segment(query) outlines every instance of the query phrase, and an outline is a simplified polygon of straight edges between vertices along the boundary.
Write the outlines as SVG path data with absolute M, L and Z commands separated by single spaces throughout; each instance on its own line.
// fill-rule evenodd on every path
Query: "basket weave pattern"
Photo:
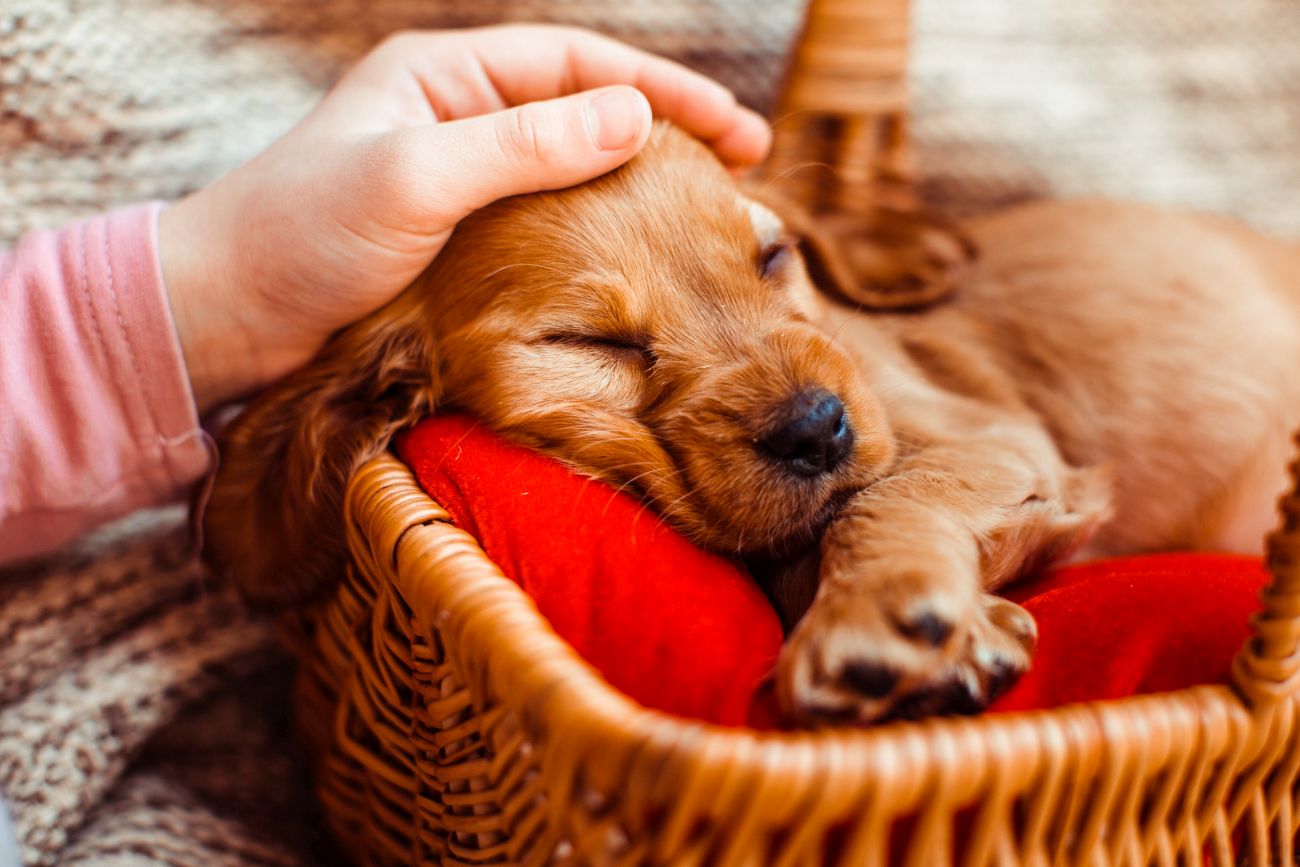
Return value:
M 1258 865 L 1294 862 L 1300 751 L 1296 688 L 1300 673 L 1300 494 L 1285 498 L 1283 527 L 1270 538 L 1271 582 L 1252 638 L 1234 663 L 1235 688 L 1213 687 L 1031 713 L 891 725 L 875 729 L 772 734 L 718 728 L 645 710 L 611 688 L 552 631 L 530 600 L 424 492 L 396 458 L 381 455 L 355 474 L 347 496 L 346 531 L 353 562 L 335 596 L 282 625 L 301 662 L 297 700 L 299 728 L 314 757 L 320 794 L 335 832 L 351 856 L 366 865 L 571 864 L 801 865 L 1041 865 L 1233 864 L 1236 856 Z M 868 202 L 910 203 L 905 81 L 907 0 L 813 0 L 780 106 L 771 176 L 822 210 L 862 211 Z M 828 173 L 800 171 L 809 164 L 826 164 Z
M 386 455 L 365 466 L 351 484 L 347 530 L 354 557 L 348 583 L 317 616 L 298 696 L 302 729 L 315 753 L 321 795 L 336 831 L 354 857 L 366 864 L 580 863 L 584 864 L 867 865 L 952 863 L 959 849 L 969 864 L 1199 864 L 1204 850 L 1218 866 L 1232 864 L 1234 847 L 1256 864 L 1292 863 L 1300 753 L 1296 698 L 1287 691 L 1295 660 L 1264 639 L 1238 661 L 1247 701 L 1223 686 L 1031 713 L 817 733 L 763 734 L 678 720 L 638 707 L 611 688 L 552 631 L 525 594 L 422 492 L 405 466 Z M 1274 536 L 1274 564 L 1298 547 L 1291 530 Z

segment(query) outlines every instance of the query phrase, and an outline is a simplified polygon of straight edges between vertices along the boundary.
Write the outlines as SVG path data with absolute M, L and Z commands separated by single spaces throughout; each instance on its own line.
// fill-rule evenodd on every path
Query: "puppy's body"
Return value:
M 1113 517 L 1098 528 L 1084 552 L 1089 556 L 1191 548 L 1256 552 L 1276 519 L 1275 502 L 1286 486 L 1288 435 L 1300 427 L 1300 249 L 1243 230 L 1232 223 L 1135 204 L 1089 201 L 1023 206 L 965 226 L 980 248 L 980 257 L 950 302 L 917 315 L 862 315 L 831 298 L 827 302 L 827 324 L 856 355 L 875 393 L 883 397 L 896 432 L 915 425 L 919 437 L 934 440 L 968 428 L 962 416 L 1031 413 L 1071 467 L 1103 467 L 1113 488 Z
M 980 224 L 977 230 L 990 248 L 985 268 L 1015 294 L 1000 298 L 981 280 L 959 305 L 1000 329 L 989 347 L 1023 385 L 1027 401 L 1053 430 L 1058 447 L 1072 464 L 1109 466 L 1114 488 L 1115 517 L 1098 532 L 1092 550 L 1101 553 L 1194 548 L 1256 552 L 1276 520 L 1276 500 L 1285 487 L 1290 433 L 1300 427 L 1300 249 L 1247 232 L 1232 223 L 1134 205 L 1085 203 L 1062 207 L 1026 208 Z M 991 307 L 1010 302 L 1023 312 L 997 314 Z M 1070 359 L 1053 372 L 1050 358 Z M 1047 257 L 1057 262 L 1036 275 Z M 1038 291 L 1050 287 L 1052 300 Z M 1049 324 L 1034 330 L 1034 320 Z
M 890 475 L 852 501 L 824 536 L 817 597 L 783 658 L 782 681 L 787 706 L 813 716 L 869 717 L 983 703 L 1026 663 L 1032 628 L 1002 602 L 973 598 L 966 576 L 977 570 L 986 589 L 1071 551 L 1092 557 L 1176 548 L 1259 552 L 1286 483 L 1288 436 L 1300 423 L 1300 250 L 1221 221 L 1125 203 L 1039 203 L 967 225 L 981 253 L 953 299 L 914 315 L 865 314 L 833 298 L 824 299 L 825 324 L 854 355 L 871 391 L 881 400 L 901 451 Z M 964 648 L 941 629 L 932 643 L 915 625 L 937 620 L 970 637 Z M 809 603 L 808 588 L 786 590 L 796 606 Z
M 259 398 L 223 438 L 224 461 L 207 518 L 211 556 L 255 599 L 283 603 L 318 592 L 339 568 L 339 505 L 348 474 L 396 430 L 439 405 L 468 409 L 499 431 L 644 498 L 698 543 L 771 566 L 773 593 L 793 629 L 779 665 L 779 688 L 787 710 L 802 718 L 872 719 L 981 705 L 1028 663 L 1034 635 L 1027 613 L 987 592 L 1023 571 L 1080 550 L 1111 553 L 1194 547 L 1257 551 L 1283 481 L 1288 432 L 1300 424 L 1300 252 L 1230 224 L 1135 206 L 1093 203 L 1030 206 L 967 227 L 980 252 L 949 302 L 907 313 L 865 311 L 847 299 L 876 303 L 896 277 L 937 279 L 928 229 L 917 227 L 916 244 L 839 239 L 797 238 L 818 286 L 782 233 L 802 228 L 743 195 L 703 146 L 660 127 L 642 157 L 583 188 L 503 201 L 465 220 L 428 272 L 392 304 L 335 338 L 313 365 Z

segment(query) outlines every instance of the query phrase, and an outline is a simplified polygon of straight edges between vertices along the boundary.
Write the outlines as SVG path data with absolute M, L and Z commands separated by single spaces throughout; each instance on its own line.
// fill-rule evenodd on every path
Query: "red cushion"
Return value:
M 1229 681 L 1231 659 L 1249 634 L 1249 616 L 1259 609 L 1259 593 L 1268 577 L 1260 558 L 1203 553 L 1170 553 L 1101 561 L 1057 569 L 1035 581 L 1010 589 L 1006 595 L 1022 603 L 1037 619 L 1040 638 L 1033 669 L 993 706 L 996 711 L 1052 707 L 1072 702 L 1128 696 Z
M 428 419 L 398 439 L 397 449 L 424 487 L 480 543 L 491 558 L 535 600 L 542 614 L 612 685 L 649 707 L 722 724 L 770 727 L 776 723 L 768 679 L 781 641 L 779 622 L 763 595 L 735 563 L 695 548 L 634 499 L 574 473 L 548 458 L 508 443 L 463 416 Z M 1258 558 L 1202 554 L 1167 554 L 1107 561 L 1059 569 L 1008 594 L 1026 606 L 1039 621 L 1040 643 L 1033 670 L 996 704 L 994 710 L 1018 710 L 1227 681 L 1231 657 L 1244 639 L 1266 574 Z
M 475 537 L 491 559 L 535 600 L 541 612 L 561 635 L 615 687 L 648 707 L 728 725 L 745 724 L 761 681 L 770 673 L 782 640 L 780 622 L 765 597 L 744 572 L 728 560 L 694 547 L 635 499 L 576 474 L 551 459 L 505 441 L 463 416 L 443 416 L 423 422 L 397 439 L 398 454 L 412 468 L 424 489 L 449 512 L 455 523 Z

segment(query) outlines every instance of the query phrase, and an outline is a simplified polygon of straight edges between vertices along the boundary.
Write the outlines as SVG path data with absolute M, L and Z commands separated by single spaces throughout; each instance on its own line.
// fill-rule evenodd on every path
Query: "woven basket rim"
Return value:
M 752 766 L 807 764 L 809 773 L 825 773 L 850 767 L 903 794 L 918 761 L 930 765 L 937 756 L 955 769 L 978 756 L 998 756 L 1031 745 L 1063 739 L 1084 750 L 1115 748 L 1114 732 L 1151 728 L 1155 716 L 1174 721 L 1173 726 L 1208 727 L 1221 733 L 1205 744 L 1210 756 L 1219 757 L 1240 746 L 1237 762 L 1250 762 L 1265 746 L 1264 738 L 1250 736 L 1258 721 L 1236 692 L 1227 685 L 1201 685 L 1181 690 L 1070 704 L 1054 708 L 894 722 L 867 728 L 830 727 L 803 731 L 771 731 L 725 726 L 645 707 L 614 687 L 555 631 L 525 591 L 499 570 L 468 533 L 454 526 L 446 512 L 422 490 L 407 466 L 389 452 L 373 458 L 354 475 L 348 498 L 349 525 L 356 521 L 372 556 L 393 558 L 398 592 L 412 604 L 412 588 L 401 586 L 431 544 L 447 532 L 461 535 L 465 555 L 476 560 L 482 574 L 465 589 L 437 619 L 439 630 L 455 630 L 475 613 L 449 609 L 465 606 L 470 590 L 475 597 L 492 596 L 493 614 L 478 617 L 499 627 L 503 615 L 508 618 L 511 637 L 494 648 L 474 684 L 476 697 L 488 694 L 551 731 L 563 732 L 565 737 L 608 740 L 611 750 L 637 743 L 637 749 L 672 748 L 690 742 L 692 752 Z M 953 772 L 966 780 L 968 793 L 992 768 L 972 776 L 969 766 Z M 364 531 L 377 520 L 387 526 L 383 535 Z M 413 616 L 433 626 L 431 617 L 411 605 Z M 448 651 L 460 641 L 447 636 Z M 1040 762 L 1014 762 L 1027 769 Z

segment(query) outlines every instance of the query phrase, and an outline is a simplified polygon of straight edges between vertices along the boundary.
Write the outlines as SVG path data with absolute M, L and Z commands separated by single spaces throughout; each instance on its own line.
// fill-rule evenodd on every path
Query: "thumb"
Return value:
M 446 218 L 455 221 L 496 200 L 510 196 L 571 186 L 604 174 L 630 160 L 643 146 L 651 130 L 652 113 L 647 99 L 635 88 L 619 85 L 550 100 L 531 103 L 485 115 L 394 133 L 419 139 L 410 143 L 421 155 L 408 180 L 420 198 Z

